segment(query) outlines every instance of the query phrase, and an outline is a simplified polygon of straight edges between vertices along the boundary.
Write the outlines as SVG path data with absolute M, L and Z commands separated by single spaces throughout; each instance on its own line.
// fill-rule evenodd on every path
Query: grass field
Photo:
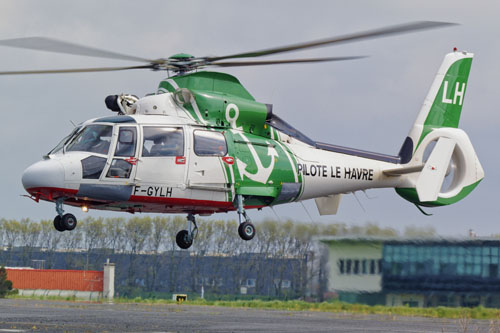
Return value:
M 342 312 L 362 314 L 370 314 L 425 317 L 457 319 L 461 318 L 480 319 L 500 319 L 500 309 L 485 308 L 481 306 L 473 308 L 459 308 L 443 307 L 421 308 L 412 308 L 404 306 L 400 307 L 391 307 L 379 305 L 373 306 L 358 304 L 352 304 L 340 302 L 329 302 L 315 303 L 300 301 L 262 301 L 258 300 L 242 301 L 215 301 L 196 300 L 183 302 L 186 305 L 219 306 L 245 308 L 268 309 L 295 311 L 312 311 L 333 312 L 337 313 Z M 147 299 L 141 300 L 136 299 L 132 302 L 161 303 L 164 301 L 150 300 Z M 120 302 L 127 302 L 127 300 L 117 300 Z M 173 301 L 166 301 L 169 303 L 176 303 Z
M 371 314 L 382 315 L 437 318 L 460 319 L 466 318 L 473 319 L 477 319 L 500 320 L 500 309 L 488 308 L 480 306 L 472 308 L 439 307 L 419 308 L 412 308 L 404 306 L 400 307 L 392 307 L 380 305 L 373 306 L 358 304 L 351 304 L 338 301 L 317 303 L 301 301 L 283 301 L 277 300 L 273 301 L 251 300 L 227 301 L 209 301 L 201 299 L 189 300 L 179 303 L 172 300 L 161 299 L 125 298 L 115 298 L 113 303 L 138 303 L 155 305 L 168 304 L 176 304 L 180 306 L 187 306 L 191 305 L 204 306 L 218 306 L 240 308 L 247 308 L 277 310 L 298 311 L 316 311 L 338 313 L 349 313 L 371 315 Z M 25 299 L 30 298 L 36 299 L 53 300 L 80 301 L 77 299 L 69 297 L 65 298 L 61 297 L 29 297 L 12 295 L 7 298 L 21 298 Z

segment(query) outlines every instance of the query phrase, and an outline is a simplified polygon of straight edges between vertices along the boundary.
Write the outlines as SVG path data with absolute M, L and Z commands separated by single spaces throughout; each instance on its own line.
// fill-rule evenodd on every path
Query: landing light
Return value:
M 88 212 L 89 210 L 88 206 L 84 205 L 81 207 L 81 210 L 84 212 Z

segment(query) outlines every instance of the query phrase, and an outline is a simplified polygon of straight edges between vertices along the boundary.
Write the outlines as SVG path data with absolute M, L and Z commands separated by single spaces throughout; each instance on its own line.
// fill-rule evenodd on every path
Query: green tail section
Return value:
M 425 101 L 405 143 L 408 156 L 403 163 L 410 167 L 416 167 L 423 164 L 422 171 L 412 173 L 407 175 L 401 187 L 396 188 L 396 192 L 405 199 L 419 206 L 434 207 L 452 204 L 466 197 L 477 186 L 484 176 L 484 172 L 466 132 L 458 128 L 472 62 L 473 54 L 465 52 L 454 52 L 446 55 L 442 64 L 426 97 Z
M 473 54 L 462 52 L 455 52 L 447 54 L 436 76 L 412 131 L 410 136 L 415 144 L 415 151 L 427 134 L 434 128 L 447 127 L 458 128 L 460 118 L 472 62 Z

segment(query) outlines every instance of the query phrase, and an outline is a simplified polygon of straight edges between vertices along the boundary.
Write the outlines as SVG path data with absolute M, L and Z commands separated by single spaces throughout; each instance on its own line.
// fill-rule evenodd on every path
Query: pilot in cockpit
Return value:
M 111 127 L 105 127 L 104 131 L 100 128 L 93 128 L 89 125 L 84 131 L 80 140 L 75 143 L 71 150 L 76 151 L 84 151 L 97 153 L 102 154 L 107 154 L 109 150 L 109 139 L 111 136 Z M 108 138 L 108 140 L 104 140 L 103 138 Z M 101 131 L 98 130 L 101 129 Z

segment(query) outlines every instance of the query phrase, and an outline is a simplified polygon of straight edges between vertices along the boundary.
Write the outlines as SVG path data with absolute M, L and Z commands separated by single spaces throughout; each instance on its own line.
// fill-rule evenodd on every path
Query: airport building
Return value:
M 320 239 L 327 246 L 329 255 L 328 262 L 329 270 L 328 287 L 329 291 L 337 293 L 340 300 L 351 302 L 371 304 L 384 304 L 390 306 L 399 306 L 406 305 L 414 307 L 443 306 L 473 306 L 500 307 L 500 239 L 490 238 L 432 239 L 385 238 L 369 237 L 331 237 Z
M 107 258 L 113 263 L 112 272 L 113 294 L 120 297 L 163 297 L 170 298 L 172 294 L 188 294 L 189 298 L 201 295 L 203 289 L 204 297 L 215 297 L 222 295 L 247 298 L 261 297 L 294 299 L 308 294 L 308 272 L 311 260 L 308 256 L 301 258 L 283 255 L 279 258 L 271 258 L 265 254 L 251 253 L 243 253 L 232 256 L 206 253 L 199 255 L 186 251 L 168 251 L 160 254 L 142 253 L 113 253 L 108 249 L 95 249 L 89 254 L 83 251 L 69 250 L 49 252 L 44 249 L 36 249 L 31 251 L 28 258 L 25 248 L 0 249 L 0 267 L 5 262 L 7 267 L 21 267 L 32 266 L 40 269 L 29 268 L 23 272 L 19 269 L 15 272 L 8 271 L 8 277 L 14 284 L 14 288 L 19 289 L 21 294 L 32 295 L 45 295 L 72 296 L 91 299 L 110 297 L 105 288 L 108 265 L 104 266 L 104 271 L 78 270 L 86 267 L 86 262 L 90 263 L 89 268 L 97 269 Z M 47 281 L 46 276 L 50 276 L 51 281 L 48 286 L 42 281 Z M 63 285 L 57 281 L 67 281 Z

